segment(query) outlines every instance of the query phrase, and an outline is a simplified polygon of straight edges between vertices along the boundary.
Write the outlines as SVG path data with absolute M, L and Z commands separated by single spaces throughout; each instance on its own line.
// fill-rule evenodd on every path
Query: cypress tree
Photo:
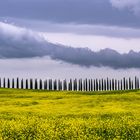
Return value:
M 91 81 L 92 80 L 88 79 L 88 90 L 91 91 Z
M 84 91 L 86 91 L 86 82 L 84 78 L 83 85 Z
M 131 78 L 129 76 L 129 90 L 131 90 L 132 89 L 131 84 Z
M 67 80 L 65 78 L 65 90 L 67 90 Z
M 16 88 L 15 87 L 14 77 L 12 80 L 12 88 Z
M 33 89 L 33 81 L 34 80 L 30 79 L 30 89 Z
M 62 90 L 62 81 L 60 81 L 60 90 Z
M 102 86 L 102 92 L 104 89 L 104 80 L 102 78 L 101 82 Z
M 96 91 L 96 82 L 94 78 L 94 91 Z
M 93 80 L 91 78 L 91 91 L 93 91 Z
M 48 90 L 52 89 L 51 88 L 51 84 L 50 86 L 51 82 L 49 78 L 48 80 Z
M 118 79 L 118 90 L 120 90 L 120 81 Z
M 53 82 L 51 78 L 51 90 L 53 90 Z
M 78 90 L 81 91 L 81 79 L 79 79 Z
M 57 88 L 57 83 L 56 78 L 53 83 L 54 83 L 53 86 L 54 84 L 54 88 L 53 88 L 56 92 Z
M 114 79 L 112 79 L 112 90 L 114 90 Z
M 126 78 L 126 90 L 128 90 L 128 80 Z
M 28 89 L 28 79 L 26 79 L 25 88 Z
M 101 92 L 102 88 L 102 80 L 100 78 L 99 83 L 99 87 L 100 87 L 99 89 Z
M 25 88 L 24 87 L 24 83 L 22 78 L 21 80 L 21 89 Z
M 68 81 L 68 91 L 70 91 L 70 81 Z
M 87 85 L 88 87 L 87 80 L 87 79 L 85 79 L 85 91 L 87 91 Z
M 10 88 L 10 79 L 8 77 L 7 82 L 7 88 Z
M 44 89 L 47 90 L 47 80 L 45 80 L 44 83 Z
M 83 79 L 81 79 L 81 91 L 83 91 L 83 86 L 84 88 L 83 83 Z
M 124 76 L 123 80 L 123 84 L 124 88 L 122 89 L 126 90 L 126 80 Z
M 123 83 L 121 79 L 121 90 L 123 90 Z
M 67 79 L 63 80 L 63 90 L 67 90 L 67 84 L 66 80 Z
M 0 80 L 0 89 L 2 87 L 1 84 L 1 77 Z
M 90 79 L 90 91 L 93 91 L 93 81 L 94 80 Z
M 72 91 L 72 79 L 70 79 L 69 84 L 69 90 Z
M 108 91 L 110 86 L 109 87 L 109 83 L 110 85 L 109 80 L 107 76 L 106 87 Z
M 77 91 L 77 79 L 74 79 L 74 90 Z
M 105 91 L 108 90 L 107 87 L 107 82 L 108 81 L 104 80 L 104 89 Z
M 42 84 L 42 80 L 40 78 L 39 83 L 39 88 L 41 91 L 43 87 Z
M 3 88 L 6 88 L 6 83 L 4 82 L 6 82 L 4 77 L 3 82 Z
M 136 76 L 135 78 L 136 82 L 136 89 L 139 89 L 139 80 Z
M 84 90 L 84 80 L 82 78 L 81 82 L 81 86 L 83 92 Z
M 76 86 L 75 79 L 73 81 L 73 86 L 74 92 L 76 90 Z
M 135 89 L 137 89 L 137 79 L 135 75 Z
M 52 90 L 52 81 L 53 80 L 49 79 L 49 90 Z
M 97 92 L 99 87 L 98 84 L 98 79 L 96 79 L 96 90 Z
M 60 92 L 61 88 L 61 83 L 59 79 L 58 81 L 58 89 Z
M 85 87 L 85 78 L 83 81 L 83 90 L 84 92 L 86 88 Z
M 18 90 L 19 86 L 19 78 L 17 78 L 17 84 L 16 82 L 17 85 L 16 87 Z
M 53 82 L 51 78 L 51 90 L 53 90 Z
M 139 78 L 137 78 L 137 89 L 139 89 Z
M 70 78 L 70 90 L 73 90 L 72 78 L 71 80 Z
M 115 78 L 115 90 L 117 90 L 117 80 Z
M 34 84 L 35 84 L 34 87 L 36 89 L 38 89 L 38 82 L 36 78 Z

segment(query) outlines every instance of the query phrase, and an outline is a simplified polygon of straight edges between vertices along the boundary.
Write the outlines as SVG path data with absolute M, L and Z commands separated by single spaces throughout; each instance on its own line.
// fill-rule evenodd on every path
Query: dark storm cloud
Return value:
M 117 7 L 114 2 L 115 0 L 114 1 L 110 0 L 5 0 L 0 2 L 0 16 L 3 17 L 8 17 L 23 18 L 28 19 L 45 20 L 53 22 L 62 23 L 66 23 L 87 24 L 96 24 L 107 25 L 124 26 L 138 28 L 140 27 L 140 19 L 139 17 L 134 15 L 127 7 L 126 10 L 119 10 L 113 7 Z
M 53 59 L 58 60 L 62 60 L 69 63 L 76 64 L 89 67 L 90 66 L 99 66 L 97 67 L 103 66 L 107 66 L 115 68 L 131 68 L 135 67 L 136 68 L 140 68 L 140 62 L 139 64 L 140 57 L 140 53 L 137 53 L 132 51 L 127 54 L 121 54 L 113 50 L 109 49 L 105 49 L 98 52 L 94 52 L 88 49 L 77 48 L 67 47 L 62 45 L 54 44 L 48 42 L 44 39 L 42 35 L 36 32 L 22 28 L 0 22 L 0 58 L 25 58 L 30 57 L 28 58 L 36 57 L 49 56 Z

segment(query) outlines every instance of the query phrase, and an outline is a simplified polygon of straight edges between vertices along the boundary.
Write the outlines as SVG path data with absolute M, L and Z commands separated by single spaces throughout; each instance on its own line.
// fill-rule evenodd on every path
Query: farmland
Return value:
M 91 92 L 69 91 L 54 91 L 34 90 L 12 89 L 0 89 L 0 139 L 9 140 L 28 140 L 48 140 L 71 139 L 84 140 L 93 139 L 97 140 L 108 139 L 113 140 L 111 139 L 121 140 L 119 139 L 140 140 L 140 90 L 128 91 L 107 91 Z

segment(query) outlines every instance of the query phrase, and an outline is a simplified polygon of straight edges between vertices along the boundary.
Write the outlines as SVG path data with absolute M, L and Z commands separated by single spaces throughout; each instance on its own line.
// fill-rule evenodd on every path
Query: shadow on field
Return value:
M 134 93 L 140 93 L 140 90 L 123 90 L 117 91 L 113 90 L 115 91 L 68 91 L 67 94 L 74 94 L 87 95 L 112 95 L 121 94 Z
M 59 93 L 64 94 L 69 94 L 84 95 L 109 95 L 124 94 L 131 93 L 135 93 L 139 94 L 140 92 L 140 90 L 122 90 L 106 91 L 57 91 L 49 90 L 51 91 L 47 90 L 38 90 L 22 89 L 6 89 L 0 88 L 0 94 L 14 94 L 14 93 L 18 94 L 22 93 L 22 94 L 26 93 L 24 94 L 36 93 L 34 94 L 41 93 L 47 93 L 45 94 L 49 93 L 54 94 L 58 94 L 59 96 Z

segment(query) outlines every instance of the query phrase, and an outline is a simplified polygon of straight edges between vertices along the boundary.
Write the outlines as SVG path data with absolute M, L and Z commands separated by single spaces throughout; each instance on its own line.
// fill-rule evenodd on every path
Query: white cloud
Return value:
M 15 41 L 19 40 L 22 41 L 26 38 L 29 38 L 35 41 L 35 40 L 38 41 L 42 41 L 42 38 L 39 33 L 38 35 L 37 33 L 25 28 L 21 28 L 7 23 L 0 22 L 0 37 L 5 37 L 9 38 L 14 41 L 15 39 Z
M 48 44 L 48 43 L 40 33 L 24 28 L 23 28 L 13 25 L 6 23 L 0 22 L 0 55 L 4 57 L 29 57 L 38 56 L 42 56 L 46 54 L 47 56 L 47 52 L 44 51 L 49 51 L 50 47 Z
M 128 9 L 133 12 L 135 13 L 133 14 L 137 14 L 136 15 L 140 13 L 140 0 L 110 0 L 111 3 L 113 7 L 115 7 L 119 9 Z

